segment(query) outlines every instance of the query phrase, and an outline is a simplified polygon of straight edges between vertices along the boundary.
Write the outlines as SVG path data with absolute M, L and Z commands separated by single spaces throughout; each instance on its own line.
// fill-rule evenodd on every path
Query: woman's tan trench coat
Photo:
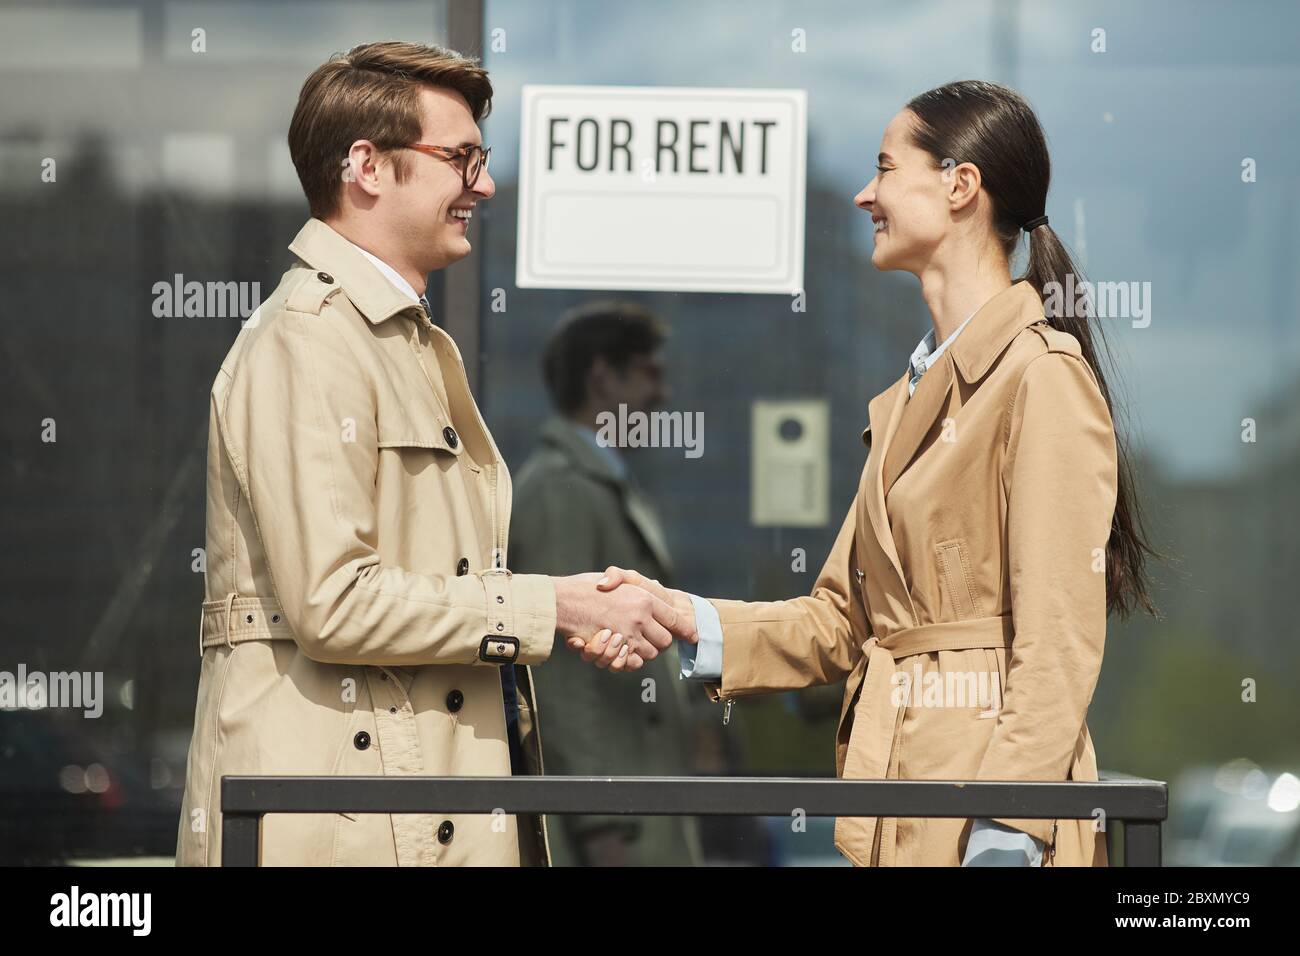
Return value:
M 206 580 L 199 639 L 202 662 L 176 856 L 179 865 L 220 863 L 220 777 L 227 774 L 505 776 L 511 774 L 500 667 L 541 663 L 551 652 L 555 628 L 555 589 L 547 577 L 492 570 L 504 566 L 512 496 L 510 476 L 474 402 L 456 345 L 360 253 L 325 223 L 312 218 L 289 247 L 299 260 L 238 336 L 212 387 L 208 452 Z M 447 814 L 278 814 L 263 818 L 262 865 L 513 865 L 547 860 L 543 820 L 529 816 Z M 520 731 L 529 772 L 541 772 L 537 711 L 527 666 L 519 666 Z
M 836 744 L 837 775 L 847 778 L 1031 781 L 1097 780 L 1097 761 L 1085 717 L 1100 671 L 1106 625 L 1105 553 L 1117 494 L 1116 441 L 1109 411 L 1075 338 L 1046 324 L 1040 295 L 1022 280 L 990 299 L 920 380 L 909 401 L 907 373 L 871 401 L 864 441 L 871 447 L 855 499 L 810 597 L 759 604 L 715 599 L 724 631 L 723 677 L 710 696 L 725 699 L 847 680 Z M 969 833 L 969 819 L 840 818 L 836 825 L 836 847 L 859 865 L 960 865 Z M 997 819 L 1045 842 L 1043 865 L 1107 865 L 1104 836 L 1090 820 Z

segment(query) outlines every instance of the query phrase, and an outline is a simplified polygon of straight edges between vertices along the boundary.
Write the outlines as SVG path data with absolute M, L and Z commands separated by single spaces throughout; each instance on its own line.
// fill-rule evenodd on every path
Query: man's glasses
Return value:
M 467 191 L 474 186 L 481 172 L 488 168 L 491 148 L 479 145 L 456 147 L 448 147 L 414 143 L 406 147 L 432 156 L 450 161 L 462 160 L 461 169 L 464 187 Z

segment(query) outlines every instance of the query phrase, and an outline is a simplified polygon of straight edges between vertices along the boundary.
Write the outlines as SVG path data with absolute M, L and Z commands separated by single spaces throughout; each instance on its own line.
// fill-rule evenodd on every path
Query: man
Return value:
M 668 401 L 660 352 L 667 332 L 648 310 L 628 302 L 595 302 L 566 315 L 550 339 L 542 363 L 546 386 L 557 413 L 541 427 L 539 448 L 520 471 L 515 491 L 512 559 L 517 571 L 568 574 L 606 566 L 634 567 L 668 586 L 673 572 L 662 529 L 651 502 L 636 487 L 621 451 L 597 441 L 598 416 L 603 412 L 648 412 Z M 548 772 L 569 775 L 632 775 L 677 776 L 689 773 L 689 729 L 675 649 L 669 649 L 635 673 L 602 674 L 572 654 L 560 655 L 535 677 L 547 710 L 544 752 Z M 698 865 L 702 862 L 695 819 L 677 816 L 637 817 L 566 816 L 551 820 L 547 835 L 556 865 Z
M 489 77 L 472 61 L 435 47 L 393 42 L 360 46 L 316 70 L 302 88 L 289 131 L 289 149 L 313 215 L 289 247 L 298 259 L 239 335 L 213 383 L 210 414 L 205 595 L 200 631 L 201 673 L 177 850 L 178 864 L 220 863 L 220 778 L 227 774 L 490 776 L 542 772 L 537 713 L 529 666 L 547 660 L 556 634 L 590 634 L 608 625 L 629 636 L 628 666 L 670 644 L 677 614 L 642 590 L 621 604 L 604 603 L 590 576 L 513 575 L 506 563 L 511 505 L 511 479 L 471 395 L 457 347 L 431 320 L 424 293 L 427 274 L 465 257 L 474 206 L 495 192 L 477 122 L 491 106 Z M 548 861 L 542 820 L 498 814 L 451 814 L 432 808 L 426 813 L 269 815 L 262 822 L 263 865 L 513 865 Z

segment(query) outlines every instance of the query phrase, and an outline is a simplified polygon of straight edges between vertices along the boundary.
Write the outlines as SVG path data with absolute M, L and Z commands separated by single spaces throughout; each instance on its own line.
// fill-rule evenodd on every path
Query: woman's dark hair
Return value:
M 570 414 L 580 409 L 587 400 L 587 376 L 597 359 L 603 358 L 618 371 L 623 372 L 633 358 L 654 353 L 664 344 L 668 334 L 667 327 L 646 307 L 627 301 L 600 300 L 575 308 L 563 316 L 549 339 L 542 358 L 543 378 L 554 405 L 561 413 Z
M 1050 159 L 1043 131 L 1031 107 L 1014 90 L 984 81 L 959 81 L 935 88 L 913 98 L 906 106 L 914 115 L 912 142 L 932 156 L 938 169 L 948 161 L 973 163 L 980 171 L 983 187 L 992 201 L 993 227 L 1009 262 L 1016 248 L 1024 224 L 1044 215 L 1050 179 Z M 1106 551 L 1107 611 L 1126 617 L 1140 605 L 1148 614 L 1160 617 L 1150 597 L 1145 555 L 1164 559 L 1147 541 L 1127 448 L 1117 425 L 1118 483 L 1116 504 Z M 1044 300 L 1050 283 L 1059 291 L 1067 288 L 1067 276 L 1073 276 L 1073 288 L 1085 288 L 1084 278 L 1055 232 L 1045 223 L 1029 231 L 1029 260 L 1023 281 L 1028 281 Z M 1093 335 L 1102 342 L 1109 363 L 1114 370 L 1113 356 L 1099 324 L 1094 328 L 1091 298 L 1081 314 L 1047 315 L 1050 326 L 1073 335 L 1079 342 L 1083 356 L 1096 375 L 1101 392 L 1115 421 L 1110 391 L 1097 358 Z

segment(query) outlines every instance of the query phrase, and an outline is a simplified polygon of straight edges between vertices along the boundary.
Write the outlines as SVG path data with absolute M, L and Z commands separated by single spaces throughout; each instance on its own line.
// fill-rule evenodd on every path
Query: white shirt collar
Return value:
M 978 311 L 977 309 L 968 316 L 943 342 L 938 348 L 934 350 L 935 332 L 932 326 L 922 338 L 910 357 L 910 372 L 909 391 L 914 389 L 916 381 L 928 368 L 932 367 L 939 357 L 955 339 Z
M 349 240 L 345 240 L 360 252 L 398 289 L 414 301 L 418 302 L 420 298 L 416 293 L 414 289 L 401 274 L 384 261 Z

